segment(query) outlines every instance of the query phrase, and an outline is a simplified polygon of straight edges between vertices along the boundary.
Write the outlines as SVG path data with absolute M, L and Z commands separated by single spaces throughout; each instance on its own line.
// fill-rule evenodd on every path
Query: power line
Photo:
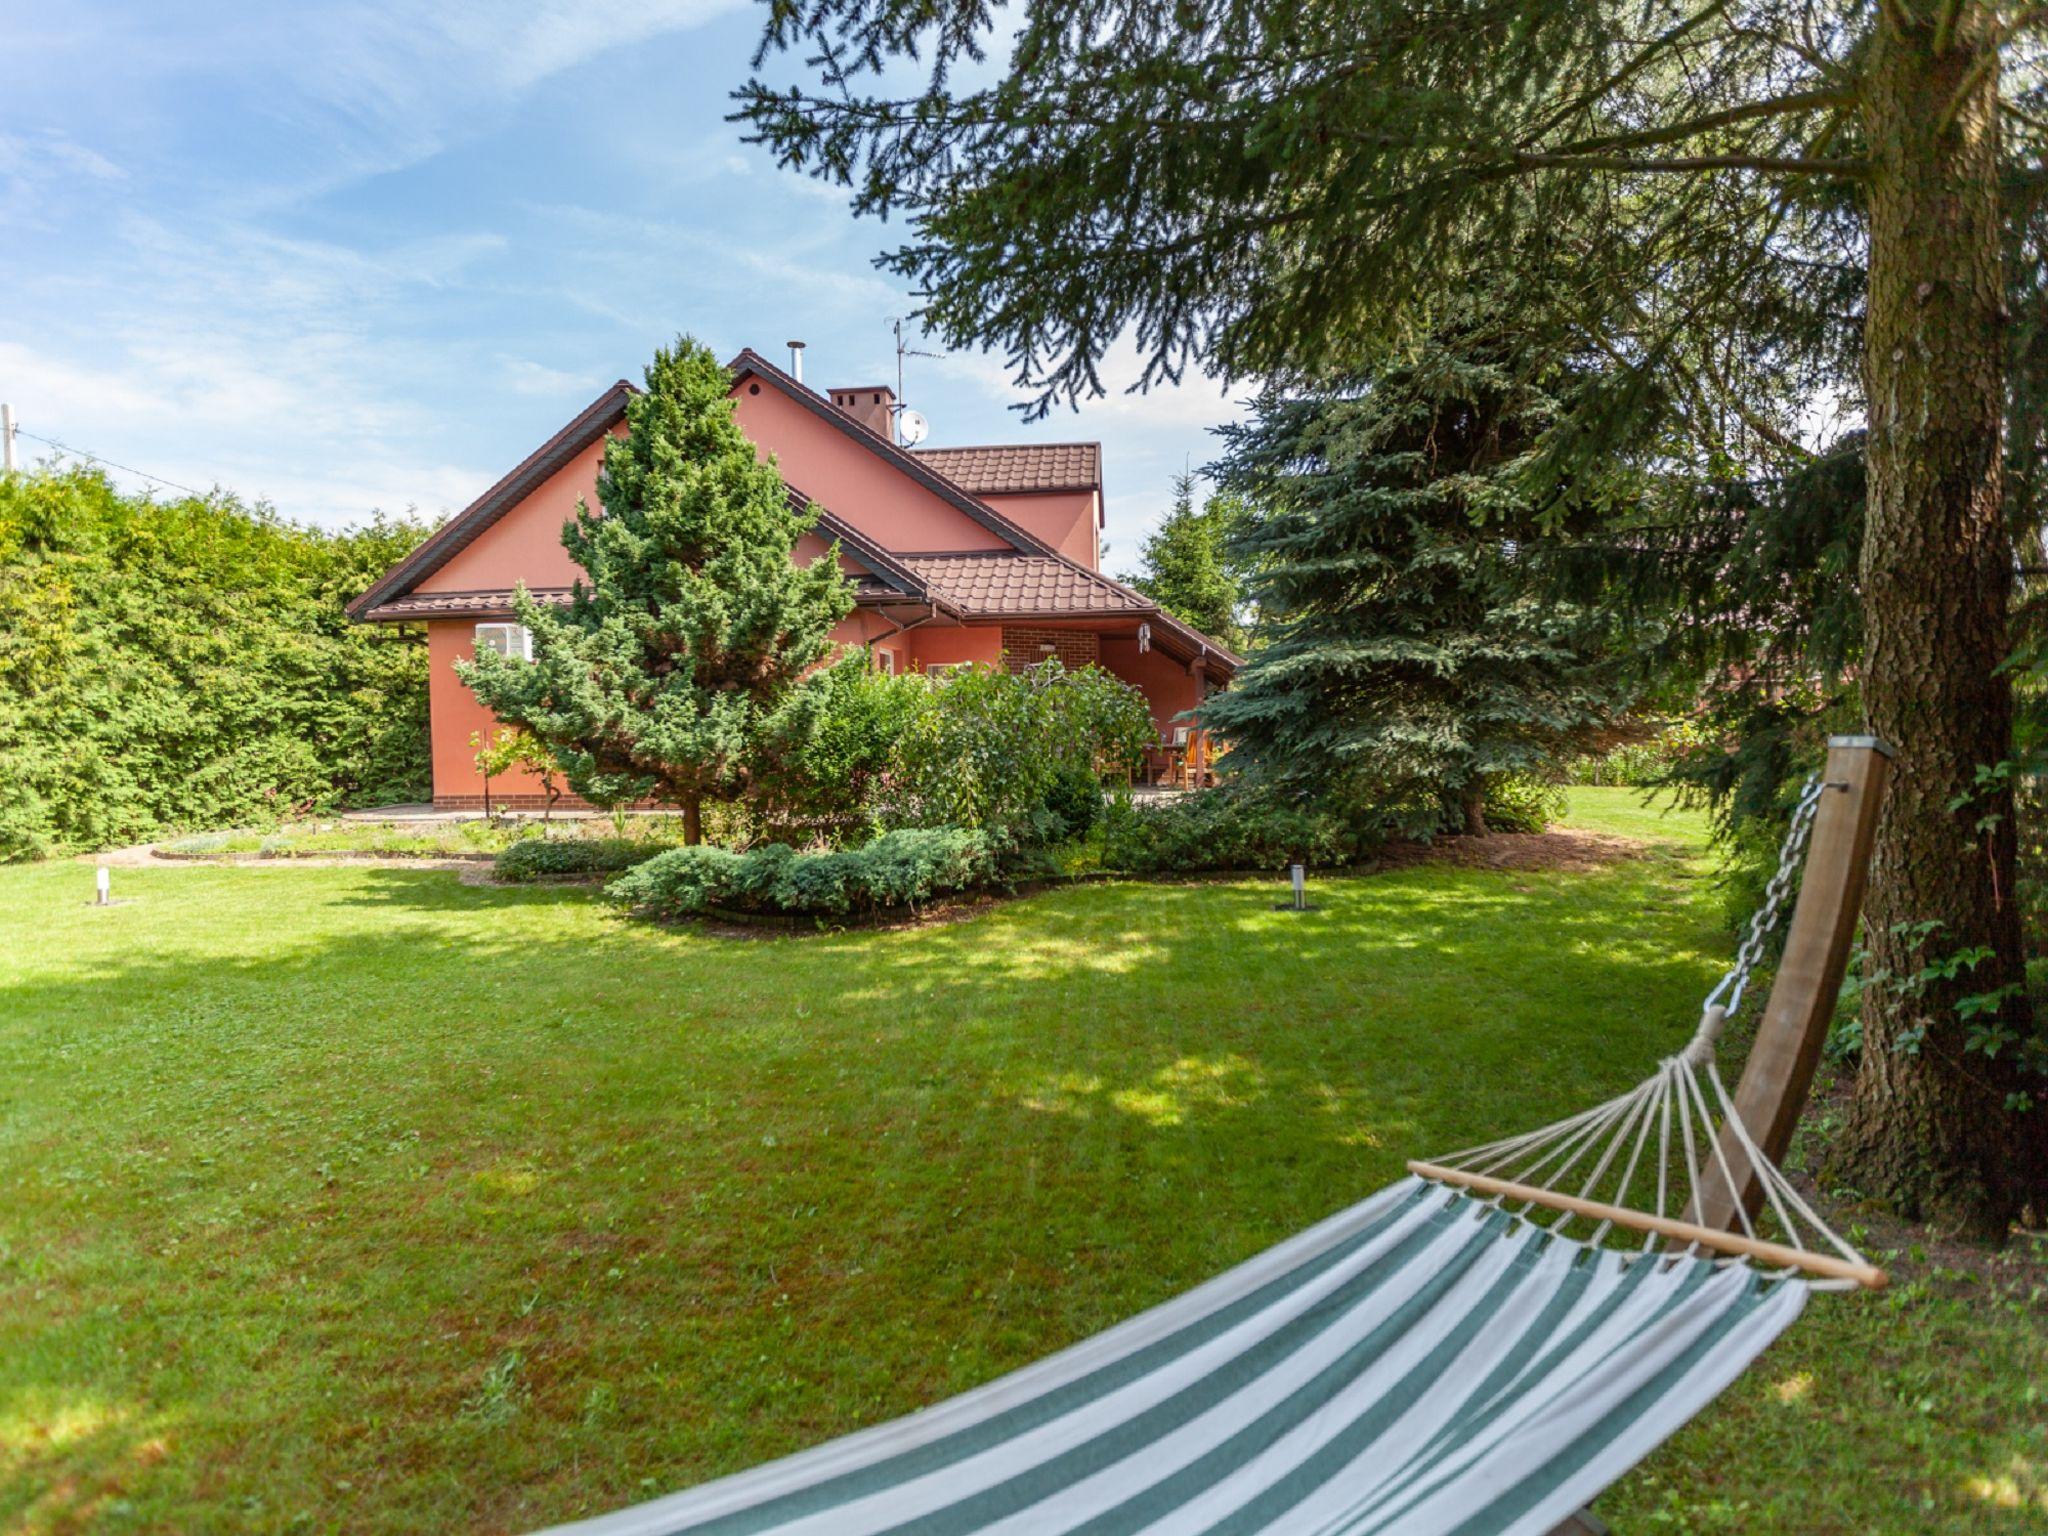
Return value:
M 73 457 L 139 477 L 203 500 L 209 493 L 134 468 L 25 430 L 17 424 L 14 429 L 17 436 L 29 438 Z

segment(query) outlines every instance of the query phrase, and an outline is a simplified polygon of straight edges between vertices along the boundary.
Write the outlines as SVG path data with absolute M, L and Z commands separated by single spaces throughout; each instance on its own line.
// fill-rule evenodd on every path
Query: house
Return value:
M 1238 657 L 1100 572 L 1103 507 L 1100 445 L 1091 442 L 911 449 L 897 445 L 894 391 L 881 385 L 817 392 L 749 349 L 730 364 L 737 422 L 765 455 L 773 455 L 792 494 L 825 509 L 816 529 L 792 553 L 797 560 L 817 559 L 836 541 L 843 565 L 856 582 L 856 608 L 834 634 L 843 645 L 865 647 L 877 667 L 893 672 L 934 671 L 978 663 L 1019 669 L 1055 656 L 1071 667 L 1094 662 L 1143 690 L 1160 731 L 1235 673 Z M 579 575 L 559 535 L 581 497 L 596 507 L 596 476 L 606 435 L 625 430 L 624 412 L 635 386 L 621 380 L 348 606 L 359 621 L 425 624 L 428 636 L 434 803 L 449 810 L 479 806 L 484 791 L 470 739 L 496 723 L 453 670 L 481 644 L 516 653 L 529 641 L 512 619 L 511 592 L 522 581 L 535 597 L 564 601 Z M 539 804 L 539 785 L 509 774 L 493 780 L 493 799 L 507 805 Z

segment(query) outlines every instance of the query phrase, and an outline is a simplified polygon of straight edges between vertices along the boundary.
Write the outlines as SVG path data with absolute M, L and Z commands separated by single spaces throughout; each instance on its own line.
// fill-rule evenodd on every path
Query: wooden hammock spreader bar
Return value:
M 1778 1162 L 1786 1155 L 1816 1072 L 1846 970 L 1860 912 L 1877 825 L 1887 789 L 1893 749 L 1875 735 L 1830 737 L 1824 774 L 1827 787 L 1814 822 L 1804 874 L 1775 979 L 1734 1097 L 1735 1110 L 1765 1158 Z M 1733 1229 L 1757 1214 L 1763 1202 L 1763 1182 L 1737 1137 L 1723 1127 L 1719 1155 L 1702 1170 L 1703 1180 L 1686 1215 L 1708 1226 Z
M 1419 1177 L 1510 1200 L 1519 1201 L 1756 1260 L 1773 1268 L 1795 1268 L 1824 1278 L 1850 1280 L 1867 1289 L 1881 1290 L 1889 1283 L 1886 1271 L 1875 1266 L 1817 1253 L 1680 1220 L 1562 1194 L 1550 1190 L 1411 1159 L 1407 1169 Z

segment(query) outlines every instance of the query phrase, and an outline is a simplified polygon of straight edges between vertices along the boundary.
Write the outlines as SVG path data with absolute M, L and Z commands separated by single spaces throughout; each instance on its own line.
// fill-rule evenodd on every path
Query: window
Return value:
M 477 651 L 493 650 L 502 656 L 530 661 L 532 657 L 532 633 L 523 626 L 509 623 L 483 623 L 474 627 L 474 646 Z
M 896 671 L 896 660 L 895 653 L 889 650 L 877 649 L 874 653 L 874 657 L 876 670 L 884 675 L 893 676 Z
M 948 663 L 928 663 L 924 669 L 928 676 L 939 677 L 973 670 L 974 662 L 963 661 Z

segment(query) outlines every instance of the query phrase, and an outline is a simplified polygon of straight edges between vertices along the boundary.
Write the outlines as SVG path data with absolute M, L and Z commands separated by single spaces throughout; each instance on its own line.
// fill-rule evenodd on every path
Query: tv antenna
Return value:
M 921 413 L 910 409 L 905 402 L 905 357 L 916 357 L 940 360 L 944 354 L 913 348 L 906 343 L 904 332 L 907 317 L 890 317 L 895 347 L 897 373 L 896 402 L 891 410 L 899 438 L 908 447 L 922 441 L 929 431 L 929 423 Z

